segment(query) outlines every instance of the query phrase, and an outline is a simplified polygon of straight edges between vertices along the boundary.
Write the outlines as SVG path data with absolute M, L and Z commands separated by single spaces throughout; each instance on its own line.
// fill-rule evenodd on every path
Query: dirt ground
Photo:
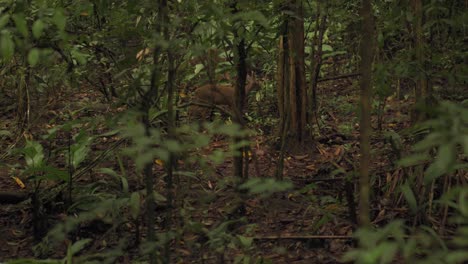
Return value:
M 347 79 L 321 83 L 319 91 L 320 121 L 320 131 L 316 130 L 313 143 L 300 153 L 290 153 L 286 156 L 284 178 L 290 180 L 294 187 L 291 191 L 277 193 L 269 197 L 249 197 L 245 203 L 246 226 L 241 229 L 254 240 L 252 247 L 244 250 L 226 249 L 223 260 L 229 263 L 239 256 L 248 254 L 254 257 L 262 257 L 274 263 L 338 263 L 341 257 L 353 244 L 351 237 L 355 225 L 349 211 L 349 191 L 355 192 L 356 172 L 359 161 L 359 127 L 356 113 L 358 96 L 358 88 Z M 89 118 L 101 121 L 121 110 L 109 108 L 99 101 L 100 95 L 92 92 L 82 92 L 58 97 L 53 100 L 32 106 L 34 111 L 40 111 L 24 134 L 1 141 L 0 166 L 0 190 L 4 193 L 19 193 L 27 195 L 34 189 L 20 172 L 25 161 L 16 154 L 3 156 L 10 146 L 20 147 L 26 137 L 41 141 L 41 136 L 50 128 L 72 118 Z M 232 173 L 232 159 L 227 159 L 223 164 L 213 165 L 213 173 L 200 175 L 194 178 L 182 178 L 176 190 L 177 204 L 186 209 L 192 221 L 202 223 L 204 228 L 211 229 L 228 217 L 228 210 L 238 193 L 234 190 L 232 182 L 226 180 Z M 0 261 L 34 256 L 33 218 L 31 199 L 18 203 L 0 203 Z M 92 237 L 93 243 L 87 250 L 99 252 L 116 244 L 121 237 L 128 237 L 131 242 L 126 251 L 127 255 L 119 259 L 119 263 L 133 263 L 138 252 L 133 234 L 137 225 L 132 222 L 108 233 L 106 225 L 93 222 L 80 226 L 80 232 L 75 237 Z M 372 143 L 373 155 L 371 175 L 374 183 L 374 194 L 383 197 L 391 195 L 392 189 L 378 189 L 399 177 L 399 171 L 391 165 L 395 158 L 389 146 L 384 140 L 384 133 L 374 130 Z M 273 177 L 277 165 L 278 155 L 273 136 L 260 133 L 252 138 L 252 149 L 256 157 L 251 157 L 249 175 L 253 177 Z M 205 241 L 197 234 L 186 231 L 173 246 L 173 257 L 176 263 L 199 262 L 216 263 L 220 261 L 219 254 L 203 246 Z M 382 129 L 398 131 L 409 126 L 408 102 L 389 97 L 384 111 Z M 77 181 L 76 186 L 85 186 L 98 182 L 105 182 L 109 193 L 117 194 L 111 183 L 115 183 L 115 179 L 98 171 L 99 167 L 119 168 L 114 155 L 110 155 Z M 406 212 L 397 208 L 389 208 L 374 199 L 372 206 L 372 217 L 374 225 L 382 225 Z M 47 229 L 69 217 L 60 207 L 45 208 L 47 217 L 43 228 Z M 0 114 L 0 129 L 15 131 L 17 119 L 13 109 Z M 119 139 L 111 136 L 98 139 L 92 146 L 91 160 Z M 228 141 L 218 137 L 198 155 L 206 155 L 215 149 L 227 149 Z M 129 191 L 144 189 L 142 179 L 133 173 L 128 174 Z M 163 168 L 156 163 L 154 170 L 156 177 L 155 189 L 160 190 L 164 188 Z M 66 242 L 56 248 L 48 257 L 64 258 L 66 252 Z M 64 146 L 67 140 L 64 135 L 58 135 L 53 142 L 54 146 Z M 15 176 L 21 178 L 26 185 L 25 190 L 14 180 Z M 44 183 L 45 191 L 54 188 L 56 183 Z M 373 113 L 373 127 L 377 128 L 377 114 Z M 97 126 L 95 133 L 106 132 L 104 127 Z M 345 177 L 355 178 L 346 186 Z M 89 105 L 95 106 L 86 110 L 75 111 Z M 127 171 L 132 172 L 133 165 L 129 163 Z M 8 105 L 7 99 L 3 99 L 2 106 Z M 64 168 L 64 164 L 57 162 L 56 166 Z M 202 246 L 190 246 L 197 243 Z

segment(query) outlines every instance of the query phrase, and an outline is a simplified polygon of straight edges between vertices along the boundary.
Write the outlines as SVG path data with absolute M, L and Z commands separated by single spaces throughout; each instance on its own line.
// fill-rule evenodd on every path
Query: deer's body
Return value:
M 231 85 L 220 85 L 208 84 L 197 88 L 194 92 L 193 97 L 193 102 L 211 105 L 224 106 L 231 110 L 235 104 L 235 87 Z M 210 110 L 203 106 L 193 105 L 189 110 L 189 116 L 194 117 L 206 117 Z M 252 90 L 257 89 L 259 85 L 255 78 L 248 76 L 247 83 L 245 87 L 245 95 L 247 96 Z

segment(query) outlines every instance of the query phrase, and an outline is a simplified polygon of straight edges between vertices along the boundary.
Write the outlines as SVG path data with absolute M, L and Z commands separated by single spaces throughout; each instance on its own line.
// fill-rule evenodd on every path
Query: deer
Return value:
M 206 84 L 195 89 L 192 99 L 193 103 L 203 104 L 207 106 L 196 105 L 192 105 L 189 109 L 189 118 L 200 119 L 208 119 L 212 109 L 211 110 L 209 106 L 227 107 L 229 111 L 233 112 L 235 105 L 235 87 L 232 85 L 210 84 Z M 256 79 L 254 75 L 247 75 L 247 82 L 245 88 L 245 93 L 246 97 L 251 92 L 260 88 L 259 82 Z

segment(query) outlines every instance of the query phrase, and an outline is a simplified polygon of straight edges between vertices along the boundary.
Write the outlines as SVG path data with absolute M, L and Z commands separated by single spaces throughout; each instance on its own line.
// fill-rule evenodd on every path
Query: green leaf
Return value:
M 29 34 L 26 20 L 23 14 L 16 14 L 12 16 L 15 23 L 17 30 L 22 34 L 24 38 L 27 38 Z
M 426 153 L 422 153 L 418 154 L 415 154 L 405 157 L 400 160 L 399 160 L 397 164 L 400 166 L 405 167 L 413 166 L 424 162 L 428 160 L 429 159 L 429 155 Z
M 450 171 L 451 168 L 455 162 L 456 158 L 455 154 L 457 151 L 454 144 L 447 143 L 439 146 L 439 150 L 437 156 L 435 160 L 428 168 L 425 172 L 425 177 L 424 181 L 426 184 L 430 183 L 435 179 Z
M 204 68 L 203 64 L 197 64 L 196 66 L 195 64 L 195 69 L 194 74 L 196 75 L 200 73 Z
M 167 202 L 167 201 L 166 197 L 165 197 L 159 193 L 157 192 L 153 192 L 153 197 L 155 202 L 160 203 Z
M 323 44 L 322 47 L 322 51 L 326 52 L 330 52 L 334 50 L 333 49 L 332 46 L 331 46 L 327 44 Z
M 8 14 L 6 14 L 0 17 L 0 29 L 1 29 L 6 26 L 10 19 L 10 15 Z
M 12 57 L 14 53 L 14 50 L 15 46 L 10 33 L 11 32 L 7 31 L 3 33 L 0 39 L 0 53 L 2 57 L 6 60 L 10 60 Z
M 44 165 L 39 165 L 41 166 L 32 167 L 28 168 L 23 172 L 27 174 L 31 174 L 34 176 L 30 179 L 37 180 L 50 180 L 54 181 L 59 180 L 68 181 L 69 179 L 69 175 L 67 171 L 61 170 L 55 167 Z
M 34 38 L 39 39 L 41 36 L 45 27 L 45 26 L 44 22 L 40 19 L 34 22 L 32 27 L 32 31 Z
M 63 31 L 65 29 L 66 23 L 66 18 L 62 11 L 60 10 L 56 10 L 54 15 L 52 18 L 52 20 L 59 30 Z
M 100 168 L 98 171 L 101 173 L 116 177 L 119 177 L 120 175 L 112 169 L 110 168 Z
M 0 130 L 0 137 L 6 137 L 10 138 L 12 135 L 12 133 L 10 131 L 6 130 Z
M 78 168 L 79 164 L 85 159 L 87 154 L 89 151 L 89 145 L 93 138 L 93 137 L 88 136 L 83 130 L 74 137 L 74 138 L 77 142 L 71 146 L 70 150 L 71 158 L 72 156 L 71 162 L 74 169 Z
M 64 262 L 57 260 L 45 260 L 27 259 L 18 259 L 14 260 L 8 261 L 9 264 L 60 264 Z
M 164 144 L 167 149 L 168 152 L 174 154 L 174 153 L 178 153 L 182 151 L 183 149 L 181 143 L 175 140 L 169 139 L 165 141 L 164 140 Z
M 277 181 L 272 178 L 254 178 L 249 180 L 245 183 L 240 186 L 241 189 L 246 189 L 252 194 L 267 196 L 272 194 L 275 192 L 279 192 L 288 190 L 293 187 L 293 183 L 286 181 Z
M 236 236 L 238 237 L 240 243 L 243 247 L 248 248 L 252 246 L 253 239 L 252 237 L 248 237 L 240 235 Z
M 462 136 L 461 143 L 462 145 L 464 150 L 464 154 L 468 156 L 468 135 L 463 137 Z
M 43 148 L 41 144 L 35 141 L 27 141 L 25 146 L 22 150 L 23 154 L 24 152 L 24 157 L 26 161 L 27 166 L 33 168 L 42 166 L 44 157 L 43 150 Z
M 446 263 L 467 263 L 468 259 L 468 251 L 464 250 L 452 250 L 454 251 L 450 251 L 447 255 L 445 259 L 446 261 Z
M 410 187 L 408 182 L 405 182 L 405 184 L 401 186 L 401 190 L 413 214 L 415 214 L 417 211 L 417 201 L 415 197 L 414 193 Z
M 137 219 L 140 213 L 140 196 L 138 192 L 135 192 L 131 194 L 130 201 L 129 201 L 131 216 L 132 214 L 133 219 Z
M 28 63 L 32 66 L 38 65 L 37 64 L 39 60 L 39 58 L 40 52 L 39 54 L 39 49 L 35 48 L 33 48 L 29 51 L 28 56 Z
M 78 253 L 88 244 L 93 240 L 91 239 L 83 239 L 76 242 L 72 245 L 70 250 L 71 255 L 74 255 Z
M 72 49 L 71 52 L 71 54 L 76 61 L 81 65 L 85 65 L 87 61 L 87 55 L 81 52 L 76 49 Z

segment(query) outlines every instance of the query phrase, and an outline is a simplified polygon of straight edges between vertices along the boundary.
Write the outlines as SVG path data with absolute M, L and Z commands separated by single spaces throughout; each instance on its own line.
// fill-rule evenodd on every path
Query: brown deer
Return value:
M 209 105 L 214 105 L 229 108 L 226 110 L 232 111 L 235 104 L 235 87 L 232 85 L 220 85 L 209 84 L 202 86 L 195 89 L 192 100 L 195 103 L 205 104 L 207 106 L 193 105 L 189 109 L 189 119 L 208 119 L 212 109 L 210 109 Z M 256 90 L 260 88 L 260 86 L 254 75 L 248 75 L 247 78 L 247 82 L 245 88 L 245 93 L 246 97 L 251 91 Z

